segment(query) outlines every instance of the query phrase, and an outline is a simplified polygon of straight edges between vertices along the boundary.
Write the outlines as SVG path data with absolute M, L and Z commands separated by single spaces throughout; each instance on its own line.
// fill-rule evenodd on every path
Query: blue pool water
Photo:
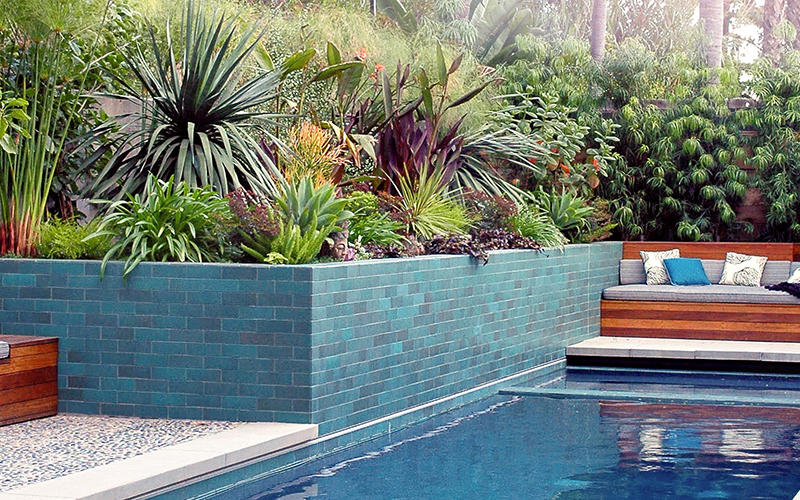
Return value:
M 408 499 L 465 500 L 472 499 L 545 500 L 760 499 L 791 500 L 800 489 L 800 408 L 660 403 L 574 398 L 557 398 L 533 396 L 495 396 L 473 407 L 441 417 L 360 446 L 266 482 L 253 500 L 369 500 Z M 646 380 L 647 390 L 652 390 L 652 380 Z M 574 383 L 588 383 L 580 377 Z

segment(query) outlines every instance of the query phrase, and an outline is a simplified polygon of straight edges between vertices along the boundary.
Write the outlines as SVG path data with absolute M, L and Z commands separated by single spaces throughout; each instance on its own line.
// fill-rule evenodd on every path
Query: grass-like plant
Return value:
M 87 224 L 81 224 L 74 220 L 68 220 L 53 218 L 41 224 L 40 237 L 36 247 L 41 257 L 52 259 L 101 259 L 112 246 L 112 235 L 107 235 L 90 238 L 88 237 L 98 230 L 99 219 L 95 219 Z
M 513 216 L 510 221 L 511 228 L 517 233 L 524 237 L 530 238 L 534 240 L 544 247 L 559 248 L 563 247 L 568 241 L 562 232 L 554 223 L 550 216 L 539 207 L 534 205 L 529 205 L 520 209 L 517 215 Z
M 105 273 L 108 262 L 115 258 L 125 258 L 123 278 L 127 277 L 141 261 L 187 261 L 196 262 L 220 260 L 222 249 L 221 236 L 225 221 L 229 214 L 227 201 L 209 188 L 192 188 L 184 182 L 178 183 L 172 178 L 165 182 L 150 174 L 147 180 L 143 194 L 128 195 L 127 199 L 109 203 L 109 212 L 102 218 L 97 230 L 86 239 L 111 236 L 117 239 L 102 260 L 101 275 Z
M 400 196 L 399 207 L 406 219 L 406 230 L 408 234 L 420 237 L 424 239 L 429 239 L 436 235 L 457 234 L 464 234 L 472 223 L 467 216 L 464 208 L 449 196 L 443 183 L 444 179 L 444 173 L 440 168 L 430 172 L 422 171 L 415 182 L 406 177 L 400 177 L 397 187 Z
M 4 28 L 0 34 L 0 49 L 11 56 L 3 63 L 0 87 L 3 91 L 3 117 L 0 121 L 0 236 L 0 255 L 10 253 L 26 256 L 35 254 L 40 225 L 45 215 L 48 195 L 60 163 L 65 160 L 67 142 L 71 137 L 75 117 L 87 100 L 88 75 L 99 62 L 94 56 L 99 36 L 95 36 L 94 47 L 89 51 L 88 62 L 83 61 L 77 39 L 98 21 L 77 18 L 87 15 L 81 11 L 87 5 L 68 1 L 44 1 L 40 2 L 18 2 L 13 5 L 0 3 L 0 23 Z M 106 12 L 108 4 L 91 6 Z
M 257 47 L 264 32 L 255 25 L 238 33 L 239 18 L 216 14 L 209 19 L 202 8 L 188 1 L 182 20 L 180 45 L 168 37 L 165 52 L 160 49 L 154 26 L 150 25 L 149 48 L 136 47 L 124 55 L 137 83 L 119 82 L 129 95 L 117 96 L 134 103 L 141 111 L 131 114 L 133 124 L 124 128 L 118 141 L 109 145 L 116 150 L 96 179 L 90 191 L 101 196 L 115 195 L 119 199 L 126 193 L 140 191 L 149 173 L 163 180 L 174 177 L 176 182 L 185 182 L 189 187 L 212 186 L 221 193 L 243 186 L 262 193 L 277 194 L 278 186 L 274 180 L 281 175 L 268 155 L 264 153 L 249 130 L 259 123 L 273 123 L 265 105 L 275 98 L 281 78 L 289 69 L 282 67 L 258 73 L 247 80 L 242 77 L 245 63 Z

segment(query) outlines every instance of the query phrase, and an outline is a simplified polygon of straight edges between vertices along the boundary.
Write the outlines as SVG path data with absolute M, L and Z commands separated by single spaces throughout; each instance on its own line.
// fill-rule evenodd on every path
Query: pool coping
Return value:
M 225 469 L 294 447 L 318 437 L 318 428 L 317 424 L 244 423 L 235 428 L 105 465 L 0 493 L 0 500 L 98 500 L 125 499 L 148 497 L 176 484 L 213 474 Z

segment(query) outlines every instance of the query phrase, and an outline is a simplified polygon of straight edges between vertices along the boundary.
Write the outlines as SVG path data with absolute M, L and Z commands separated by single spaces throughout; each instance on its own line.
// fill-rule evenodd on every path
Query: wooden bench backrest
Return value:
M 623 243 L 623 259 L 641 259 L 639 251 L 661 251 L 678 248 L 682 257 L 689 257 L 707 259 L 724 260 L 727 252 L 734 252 L 751 255 L 766 256 L 771 260 L 792 261 L 800 261 L 800 244 L 792 243 L 764 243 L 742 242 L 649 242 L 629 241 Z

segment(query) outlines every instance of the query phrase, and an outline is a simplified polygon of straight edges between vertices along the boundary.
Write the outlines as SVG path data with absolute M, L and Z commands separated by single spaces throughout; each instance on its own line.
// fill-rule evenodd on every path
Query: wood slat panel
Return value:
M 45 353 L 57 352 L 57 343 L 42 343 L 40 344 L 30 344 L 22 346 L 12 346 L 11 349 L 9 359 L 13 361 L 16 360 Z
M 37 384 L 50 381 L 57 380 L 57 368 L 54 366 L 48 366 L 48 367 L 3 375 L 0 375 L 0 390 Z
M 5 425 L 57 414 L 58 399 L 56 395 L 31 401 L 26 401 L 8 405 L 0 406 L 0 425 Z
M 800 261 L 800 245 L 791 243 L 758 243 L 736 242 L 630 242 L 623 242 L 623 259 L 640 259 L 639 251 L 662 251 L 676 248 L 680 249 L 681 256 L 708 259 L 724 260 L 727 252 L 734 252 L 767 257 L 771 260 L 794 261 Z
M 638 301 L 616 300 L 602 300 L 601 307 L 604 311 L 619 311 L 648 310 L 661 313 L 676 312 L 698 312 L 707 311 L 711 309 L 716 312 L 728 314 L 733 314 L 745 311 L 749 313 L 764 314 L 775 314 L 800 315 L 800 306 L 788 304 L 764 304 L 710 303 L 664 301 Z
M 57 343 L 58 338 L 54 337 L 23 336 L 21 335 L 0 335 L 0 340 L 9 343 L 12 347 L 17 346 L 23 346 L 52 343 Z
M 30 356 L 23 358 L 25 363 L 17 363 L 12 357 L 12 362 L 6 365 L 0 365 L 0 375 L 4 375 L 12 373 L 34 370 L 51 366 L 56 366 L 57 364 L 58 352 L 51 352 Z
M 57 414 L 58 398 L 57 373 L 58 351 L 58 339 L 54 337 L 43 337 L 0 335 L 0 339 L 10 344 L 10 355 L 0 367 L 0 426 Z
M 800 342 L 800 307 L 793 305 L 768 305 L 633 301 L 622 301 L 602 300 L 601 305 L 601 335 L 607 336 L 723 340 L 775 341 L 780 342 Z
M 8 405 L 25 401 L 35 400 L 58 395 L 57 381 L 48 381 L 48 382 L 3 390 L 0 390 L 0 408 Z
M 665 329 L 659 330 L 605 328 L 603 335 L 619 337 L 654 338 L 684 339 L 697 340 L 720 340 L 743 341 L 776 342 L 800 342 L 800 334 L 781 332 L 770 332 L 762 330 L 729 332 L 710 329 L 693 331 Z
M 602 320 L 603 325 L 610 328 L 628 328 L 650 330 L 673 329 L 691 331 L 698 331 L 707 330 L 711 324 L 715 330 L 724 332 L 755 331 L 761 330 L 779 333 L 795 333 L 800 339 L 800 329 L 797 324 L 777 323 L 743 322 L 697 321 L 673 319 L 638 319 L 634 322 L 627 319 L 607 319 Z

